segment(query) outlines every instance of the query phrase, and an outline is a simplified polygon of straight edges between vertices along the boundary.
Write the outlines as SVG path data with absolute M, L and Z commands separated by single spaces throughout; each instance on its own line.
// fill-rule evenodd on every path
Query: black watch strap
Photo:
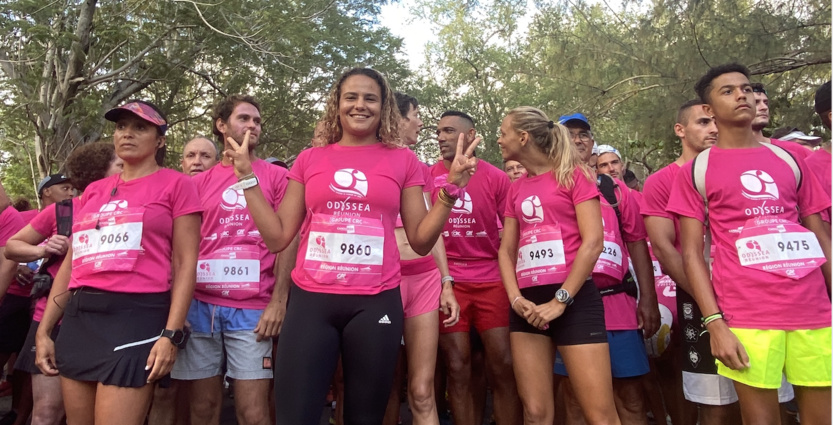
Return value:
M 164 329 L 159 336 L 170 339 L 173 345 L 180 349 L 184 349 L 188 341 L 189 333 L 187 330 L 178 329 L 176 330 Z

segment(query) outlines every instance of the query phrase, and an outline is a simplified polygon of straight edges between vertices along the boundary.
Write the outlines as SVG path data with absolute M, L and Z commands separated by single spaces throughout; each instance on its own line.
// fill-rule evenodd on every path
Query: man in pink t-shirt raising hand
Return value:
M 702 324 L 711 336 L 711 349 L 718 361 L 718 373 L 734 381 L 744 423 L 764 424 L 780 422 L 777 389 L 781 386 L 782 372 L 794 387 L 802 421 L 808 423 L 831 423 L 831 304 L 827 294 L 830 283 L 830 239 L 819 213 L 830 206 L 830 198 L 824 196 L 819 184 L 801 158 L 794 158 L 778 147 L 760 143 L 751 126 L 756 112 L 748 68 L 738 64 L 728 64 L 711 69 L 694 87 L 704 104 L 703 110 L 714 117 L 719 136 L 717 144 L 683 166 L 676 178 L 666 209 L 680 217 L 682 253 L 686 278 L 703 315 Z M 704 255 L 704 223 L 707 227 L 714 250 L 711 277 Z
M 522 415 L 513 373 L 508 329 L 509 306 L 498 266 L 498 251 L 500 241 L 495 220 L 503 221 L 506 197 L 510 184 L 508 176 L 501 170 L 482 160 L 477 163 L 477 171 L 453 207 L 443 232 L 450 274 L 455 283 L 454 292 L 460 306 L 460 320 L 455 326 L 440 326 L 440 346 L 448 368 L 449 380 L 448 389 L 452 414 L 458 425 L 473 425 L 476 417 L 470 390 L 471 374 L 471 360 L 470 330 L 473 325 L 482 338 L 486 353 L 486 364 L 494 393 L 494 405 L 495 417 L 499 425 L 517 423 Z M 461 133 L 465 135 L 465 149 L 474 141 L 476 132 L 472 118 L 463 112 L 446 110 L 442 115 L 437 127 L 437 137 L 443 161 L 437 163 L 430 169 L 436 185 L 432 195 L 435 202 L 448 174 Z
M 224 363 L 227 375 L 234 380 L 236 418 L 240 424 L 266 424 L 270 423 L 269 406 L 269 384 L 272 377 L 272 337 L 277 336 L 286 308 L 289 280 L 283 279 L 277 286 L 274 269 L 276 255 L 269 252 L 249 212 L 243 190 L 235 174 L 232 160 L 224 157 L 222 162 L 194 177 L 205 212 L 201 228 L 202 239 L 197 267 L 197 285 L 187 318 L 192 330 L 191 345 L 177 360 L 172 373 L 174 379 L 190 381 L 192 423 L 218 424 Z M 227 139 L 243 140 L 248 133 L 250 159 L 254 175 L 272 209 L 277 210 L 287 187 L 287 171 L 257 158 L 254 152 L 261 130 L 260 106 L 252 96 L 233 95 L 220 101 L 214 108 L 214 133 L 226 149 L 231 149 Z M 292 259 L 292 254 L 279 257 Z

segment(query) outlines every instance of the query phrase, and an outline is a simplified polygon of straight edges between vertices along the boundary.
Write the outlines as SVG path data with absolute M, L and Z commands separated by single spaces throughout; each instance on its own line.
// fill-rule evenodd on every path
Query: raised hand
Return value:
M 482 139 L 478 135 L 464 152 L 463 147 L 466 137 L 465 133 L 460 133 L 458 140 L 455 156 L 451 163 L 447 181 L 461 188 L 466 186 L 471 176 L 475 173 L 478 161 L 473 155 L 475 149 Z
M 224 157 L 229 160 L 234 167 L 235 173 L 238 178 L 252 174 L 252 168 L 249 153 L 249 142 L 251 131 L 247 130 L 244 136 L 243 140 L 240 144 L 231 137 L 227 137 L 226 139 L 232 148 L 230 149 L 226 149 L 223 153 Z

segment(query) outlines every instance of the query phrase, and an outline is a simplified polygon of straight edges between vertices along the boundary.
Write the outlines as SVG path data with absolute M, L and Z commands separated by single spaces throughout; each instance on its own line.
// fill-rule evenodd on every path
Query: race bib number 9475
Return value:
M 748 220 L 735 244 L 741 265 L 747 267 L 799 280 L 821 266 L 826 260 L 815 234 L 800 225 L 785 220 L 770 216 L 765 216 Z

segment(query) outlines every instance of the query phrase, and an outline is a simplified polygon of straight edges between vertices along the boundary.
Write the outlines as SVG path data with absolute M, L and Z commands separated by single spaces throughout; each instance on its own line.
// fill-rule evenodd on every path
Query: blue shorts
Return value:
M 185 349 L 180 351 L 171 372 L 171 378 L 181 380 L 195 380 L 208 378 L 226 373 L 229 377 L 240 380 L 272 379 L 272 342 L 270 337 L 257 342 L 257 335 L 253 332 L 264 310 L 245 309 L 219 306 L 193 299 L 187 317 L 192 330 L 191 337 Z
M 647 374 L 650 369 L 641 330 L 624 330 L 622 331 L 607 331 L 612 373 L 613 378 L 626 378 L 635 377 Z M 558 352 L 556 358 L 553 373 L 563 376 L 568 376 L 563 360 Z
M 211 333 L 235 331 L 253 331 L 257 325 L 264 310 L 254 309 L 246 309 L 220 306 L 213 304 L 203 302 L 195 299 L 192 302 L 187 315 L 187 319 L 193 333 Z

